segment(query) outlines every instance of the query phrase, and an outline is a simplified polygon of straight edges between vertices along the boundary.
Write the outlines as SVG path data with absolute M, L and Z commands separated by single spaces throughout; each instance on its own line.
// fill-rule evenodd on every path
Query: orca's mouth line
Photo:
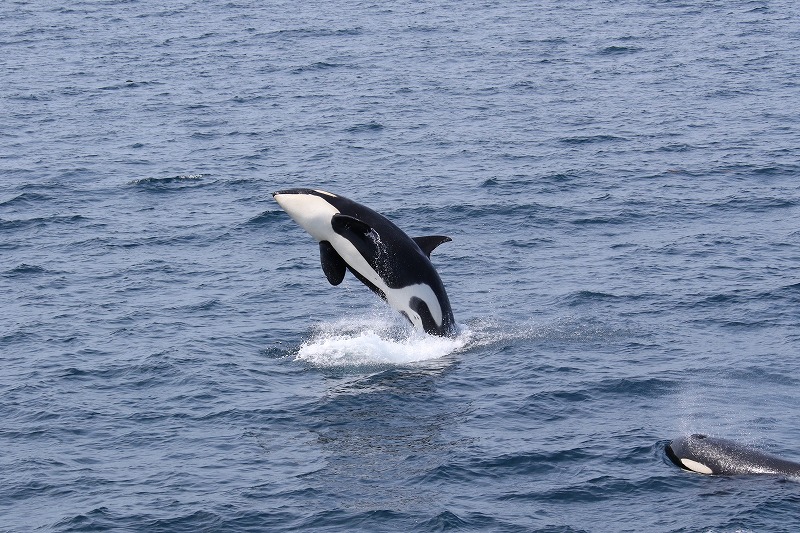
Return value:
M 272 192 L 272 196 L 275 197 L 278 195 L 304 195 L 323 196 L 327 196 L 333 198 L 337 197 L 335 194 L 325 191 L 317 189 L 305 188 L 293 188 L 291 189 L 286 189 Z

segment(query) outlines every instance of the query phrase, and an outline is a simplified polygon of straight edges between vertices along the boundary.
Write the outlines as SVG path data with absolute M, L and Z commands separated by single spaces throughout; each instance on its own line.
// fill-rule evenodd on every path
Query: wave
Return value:
M 147 189 L 154 189 L 179 188 L 197 186 L 205 183 L 206 174 L 201 174 L 183 174 L 175 176 L 165 177 L 150 177 L 138 179 L 131 181 L 130 185 Z
M 20 229 L 26 229 L 30 227 L 36 227 L 41 228 L 53 224 L 69 224 L 86 220 L 86 217 L 79 215 L 55 215 L 47 217 L 37 217 L 25 219 L 16 219 L 10 220 L 0 219 L 0 231 L 8 231 Z
M 22 263 L 17 266 L 5 272 L 3 275 L 7 277 L 13 277 L 29 275 L 41 274 L 46 272 L 46 269 L 38 265 L 29 264 L 25 263 Z
M 0 207 L 9 207 L 13 206 L 28 207 L 44 202 L 50 201 L 52 198 L 48 195 L 37 193 L 25 192 L 6 200 L 0 200 Z

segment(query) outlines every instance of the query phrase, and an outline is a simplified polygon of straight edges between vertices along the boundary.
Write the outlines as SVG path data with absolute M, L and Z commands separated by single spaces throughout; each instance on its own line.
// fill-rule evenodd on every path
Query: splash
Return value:
M 465 329 L 455 338 L 436 337 L 420 332 L 409 326 L 401 325 L 385 316 L 371 316 L 344 319 L 319 325 L 309 340 L 303 343 L 298 350 L 294 360 L 307 362 L 315 366 L 328 367 L 361 366 L 385 366 L 410 365 L 443 358 L 451 354 L 462 350 L 469 344 L 471 337 L 470 331 Z
M 412 365 L 435 360 L 446 360 L 447 356 L 481 348 L 500 347 L 515 342 L 559 341 L 582 342 L 627 334 L 627 330 L 613 327 L 600 323 L 568 317 L 544 324 L 534 322 L 510 323 L 493 318 L 477 318 L 459 326 L 459 334 L 454 338 L 430 336 L 415 329 L 391 310 L 375 308 L 363 316 L 351 316 L 317 325 L 309 339 L 302 343 L 293 358 L 320 367 L 343 367 Z

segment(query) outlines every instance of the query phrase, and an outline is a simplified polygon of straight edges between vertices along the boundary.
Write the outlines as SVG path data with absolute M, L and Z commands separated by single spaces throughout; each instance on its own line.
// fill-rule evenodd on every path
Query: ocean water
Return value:
M 681 471 L 666 460 L 663 445 L 676 436 L 701 431 L 800 461 L 800 14 L 791 0 L 671 1 L 415 2 L 87 1 L 5 1 L 0 7 L 0 531 L 415 531 L 684 532 L 795 531 L 800 529 L 800 483 L 775 477 L 708 477 Z M 446 234 L 454 239 L 432 253 L 462 332 L 453 340 L 418 334 L 350 275 L 339 288 L 328 285 L 319 266 L 317 245 L 273 202 L 271 191 L 300 185 L 324 188 L 379 210 L 411 235 Z

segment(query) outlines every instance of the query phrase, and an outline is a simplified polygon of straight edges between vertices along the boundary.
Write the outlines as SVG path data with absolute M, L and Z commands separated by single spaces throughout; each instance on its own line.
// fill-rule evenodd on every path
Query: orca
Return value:
M 702 434 L 693 434 L 672 440 L 665 448 L 667 457 L 678 466 L 684 469 L 703 474 L 712 475 L 773 474 L 796 478 L 800 478 L 800 464 L 777 457 L 727 439 L 712 437 Z
M 435 336 L 456 336 L 457 330 L 449 300 L 439 275 L 430 260 L 430 254 L 438 245 L 452 240 L 445 236 L 410 237 L 385 217 L 361 204 L 341 196 L 320 190 L 305 188 L 296 188 L 274 192 L 273 197 L 289 216 L 318 241 L 323 272 L 331 285 L 341 284 L 347 270 L 404 316 L 418 329 Z

